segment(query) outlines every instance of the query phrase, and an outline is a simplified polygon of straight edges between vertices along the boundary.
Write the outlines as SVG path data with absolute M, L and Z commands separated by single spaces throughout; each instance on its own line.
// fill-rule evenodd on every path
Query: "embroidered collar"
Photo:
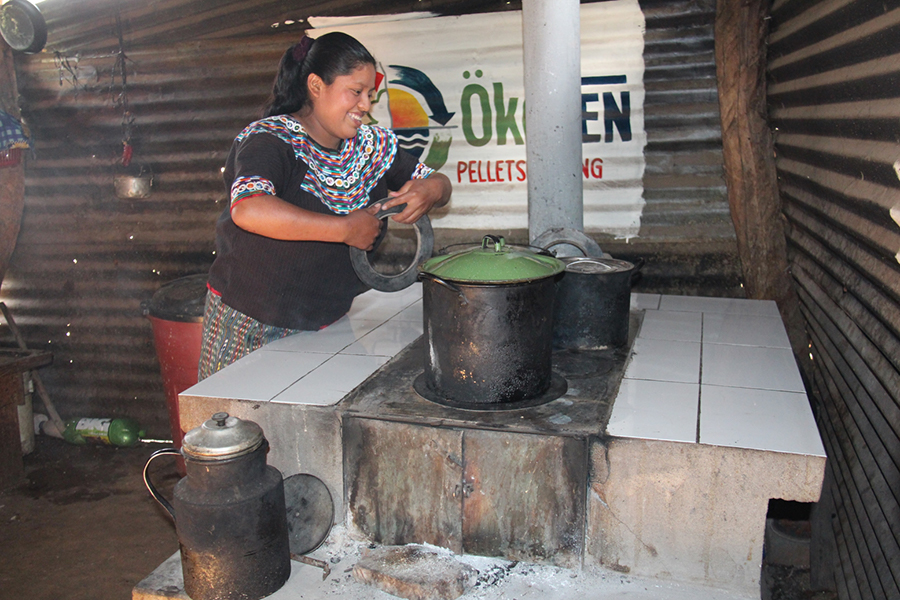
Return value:
M 302 184 L 302 189 L 316 196 L 335 213 L 346 214 L 367 204 L 370 193 L 392 163 L 397 151 L 397 140 L 392 131 L 380 127 L 363 125 L 359 129 L 355 137 L 343 141 L 339 150 L 326 150 L 314 142 L 298 120 L 288 115 L 280 115 L 260 120 L 251 124 L 242 131 L 237 138 L 238 142 L 255 133 L 269 133 L 291 146 L 294 151 L 295 158 L 307 164 L 309 168 Z

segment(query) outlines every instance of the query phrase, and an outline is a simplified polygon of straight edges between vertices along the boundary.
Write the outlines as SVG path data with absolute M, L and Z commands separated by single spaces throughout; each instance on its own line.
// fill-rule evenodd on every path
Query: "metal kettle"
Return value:
M 150 456 L 142 473 L 148 491 L 168 512 L 174 520 L 181 553 L 185 592 L 194 600 L 257 600 L 273 593 L 283 586 L 291 573 L 290 554 L 282 474 L 275 468 L 266 464 L 268 444 L 258 424 L 219 412 L 184 436 L 181 451 L 171 448 L 159 450 Z M 171 504 L 163 497 L 148 478 L 148 468 L 153 459 L 163 455 L 182 455 L 187 473 L 175 486 Z

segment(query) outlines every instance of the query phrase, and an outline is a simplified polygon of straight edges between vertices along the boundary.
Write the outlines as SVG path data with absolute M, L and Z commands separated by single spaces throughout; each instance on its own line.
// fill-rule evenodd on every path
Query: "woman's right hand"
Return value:
M 342 219 L 347 225 L 346 235 L 344 241 L 347 245 L 367 251 L 371 251 L 383 225 L 382 221 L 374 216 L 381 207 L 380 203 L 370 206 L 352 212 Z

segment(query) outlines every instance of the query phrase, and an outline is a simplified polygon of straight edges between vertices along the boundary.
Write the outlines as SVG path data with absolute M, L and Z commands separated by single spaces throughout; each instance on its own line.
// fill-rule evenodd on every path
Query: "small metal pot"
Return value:
M 564 275 L 558 283 L 556 304 L 554 311 L 553 346 L 558 349 L 597 349 L 625 346 L 628 339 L 631 285 L 643 262 L 635 264 L 626 261 L 608 258 L 580 257 L 560 258 L 566 265 Z

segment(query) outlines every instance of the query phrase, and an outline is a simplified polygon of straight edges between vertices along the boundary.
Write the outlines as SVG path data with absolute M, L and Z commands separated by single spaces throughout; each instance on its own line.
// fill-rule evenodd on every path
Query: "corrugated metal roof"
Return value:
M 432 11 L 442 14 L 460 14 L 521 9 L 521 4 L 498 0 L 487 2 L 475 0 L 391 0 L 387 1 L 333 0 L 298 3 L 281 0 L 160 0 L 152 1 L 130 0 L 46 0 L 39 5 L 48 25 L 48 50 L 68 54 L 113 51 L 118 48 L 117 16 L 122 23 L 122 33 L 130 48 L 162 46 L 191 40 L 252 37 L 287 31 L 297 34 L 308 26 L 309 16 L 348 16 Z

